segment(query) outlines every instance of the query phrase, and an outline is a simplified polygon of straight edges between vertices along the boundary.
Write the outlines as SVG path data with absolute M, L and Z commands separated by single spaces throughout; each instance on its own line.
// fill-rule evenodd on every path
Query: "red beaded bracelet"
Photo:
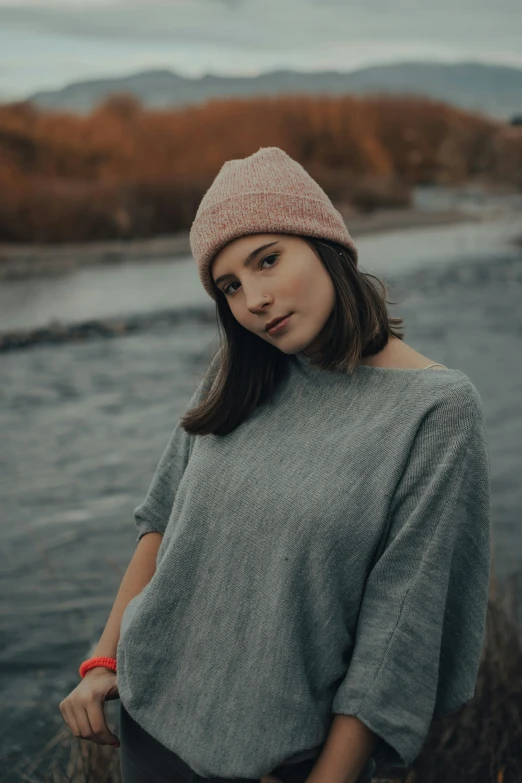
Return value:
M 117 664 L 116 659 L 110 657 L 103 656 L 99 657 L 94 657 L 86 660 L 80 665 L 79 672 L 82 679 L 89 670 L 98 666 L 102 666 L 106 668 L 110 669 L 116 672 Z

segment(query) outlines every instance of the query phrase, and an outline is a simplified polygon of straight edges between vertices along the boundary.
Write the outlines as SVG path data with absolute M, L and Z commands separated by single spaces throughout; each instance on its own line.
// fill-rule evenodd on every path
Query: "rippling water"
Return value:
M 161 453 L 217 342 L 216 327 L 187 320 L 178 326 L 110 340 L 37 347 L 1 356 L 0 419 L 3 447 L 0 452 L 2 587 L 0 611 L 0 661 L 2 674 L 0 708 L 0 781 L 21 781 L 17 769 L 47 742 L 64 722 L 57 705 L 79 681 L 78 667 L 102 632 L 121 579 L 135 548 L 132 512 L 144 496 Z M 492 477 L 492 515 L 496 568 L 501 578 L 521 569 L 522 537 L 520 474 L 522 442 L 522 364 L 520 357 L 522 326 L 522 253 L 499 253 L 484 260 L 457 260 L 388 276 L 390 298 L 400 303 L 390 311 L 405 318 L 405 341 L 434 360 L 465 371 L 479 390 L 486 410 Z

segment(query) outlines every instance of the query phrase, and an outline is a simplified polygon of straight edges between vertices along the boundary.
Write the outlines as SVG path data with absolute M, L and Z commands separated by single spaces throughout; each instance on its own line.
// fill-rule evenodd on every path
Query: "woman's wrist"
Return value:
M 320 754 L 305 783 L 354 783 L 358 778 L 367 764 L 372 753 L 378 743 L 379 737 L 355 716 L 340 714 L 335 714 L 328 734 Z
M 105 656 L 95 656 L 83 661 L 79 668 L 79 673 L 82 678 L 91 670 L 94 668 L 103 667 L 109 670 L 116 672 L 117 668 L 117 663 L 116 658 Z

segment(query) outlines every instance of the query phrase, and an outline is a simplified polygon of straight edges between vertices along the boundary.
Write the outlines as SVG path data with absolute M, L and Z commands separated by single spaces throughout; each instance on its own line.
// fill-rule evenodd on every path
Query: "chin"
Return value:
M 285 354 L 290 355 L 294 355 L 298 353 L 306 350 L 307 346 L 303 346 L 294 346 L 290 348 L 281 349 Z
M 282 353 L 283 353 L 287 355 L 292 355 L 296 353 L 301 350 L 299 347 L 291 346 L 287 346 L 279 345 L 280 344 L 272 346 L 274 347 Z

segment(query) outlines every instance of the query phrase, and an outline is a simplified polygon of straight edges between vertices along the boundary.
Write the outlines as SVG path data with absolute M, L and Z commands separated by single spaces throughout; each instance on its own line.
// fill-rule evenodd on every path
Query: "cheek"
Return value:
M 285 297 L 286 296 L 293 298 L 301 298 L 307 296 L 312 287 L 311 283 L 306 276 L 294 276 L 290 279 L 285 281 L 284 288 Z
M 321 274 L 308 274 L 304 273 L 300 276 L 293 276 L 291 280 L 288 280 L 284 291 L 285 297 L 285 301 L 296 303 L 296 308 L 300 307 L 316 313 L 319 317 L 329 314 L 333 305 L 334 299 L 334 292 L 332 283 L 329 277 Z

